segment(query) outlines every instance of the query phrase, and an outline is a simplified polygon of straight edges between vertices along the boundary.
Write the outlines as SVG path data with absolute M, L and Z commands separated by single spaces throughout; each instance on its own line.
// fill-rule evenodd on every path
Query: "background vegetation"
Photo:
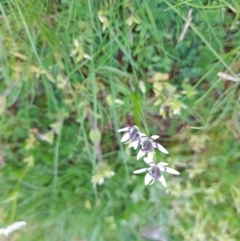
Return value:
M 128 1 L 58 0 L 0 0 L 0 208 L 0 227 L 5 227 L 15 221 L 25 220 L 28 226 L 13 233 L 8 240 L 78 240 L 97 241 L 116 240 L 139 241 L 144 240 L 235 241 L 240 240 L 239 220 L 240 216 L 239 160 L 240 154 L 239 56 L 240 44 L 240 8 L 237 0 L 194 0 L 190 1 L 156 0 Z M 151 186 L 144 187 L 144 175 L 132 175 L 133 170 L 144 167 L 143 161 L 136 161 L 136 153 L 120 143 L 120 136 L 116 129 L 135 124 L 150 134 L 159 134 L 161 143 L 168 149 L 169 155 L 156 154 L 159 161 L 165 161 L 182 174 L 178 177 L 166 174 L 167 190 L 156 182 Z M 187 21 L 189 28 L 180 38 Z

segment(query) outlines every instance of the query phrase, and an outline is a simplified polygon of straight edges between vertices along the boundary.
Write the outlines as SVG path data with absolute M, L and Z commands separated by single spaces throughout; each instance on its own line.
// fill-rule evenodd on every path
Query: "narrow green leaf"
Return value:
M 0 95 L 0 114 L 1 114 L 5 111 L 6 103 L 6 97 L 2 95 Z
M 133 101 L 134 115 L 134 121 L 137 126 L 140 127 L 139 116 L 139 114 L 141 110 L 141 108 L 139 100 L 138 94 L 137 92 L 133 92 L 131 95 L 132 101 Z

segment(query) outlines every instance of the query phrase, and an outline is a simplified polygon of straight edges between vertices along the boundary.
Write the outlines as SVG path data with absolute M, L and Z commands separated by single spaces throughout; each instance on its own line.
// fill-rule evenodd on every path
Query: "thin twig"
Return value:
M 178 43 L 182 41 L 184 38 L 186 34 L 190 24 L 192 20 L 192 16 L 193 8 L 190 8 L 189 12 L 188 13 L 187 20 L 180 35 L 178 39 Z
M 238 78 L 229 74 L 228 74 L 224 72 L 218 72 L 217 76 L 223 79 L 231 81 L 236 82 L 240 81 L 240 78 Z

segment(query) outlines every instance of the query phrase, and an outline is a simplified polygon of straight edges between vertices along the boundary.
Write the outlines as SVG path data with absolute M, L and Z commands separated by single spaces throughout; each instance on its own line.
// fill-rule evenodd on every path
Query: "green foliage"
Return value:
M 239 83 L 218 76 L 220 72 L 239 80 L 239 51 L 240 41 L 239 21 L 240 11 L 237 1 L 167 1 L 163 0 L 139 1 L 75 1 L 71 0 L 53 1 L 29 1 L 7 0 L 0 2 L 0 191 L 0 229 L 15 221 L 24 220 L 28 223 L 27 227 L 13 233 L 8 240 L 26 240 L 27 236 L 34 240 L 139 240 L 153 239 L 149 230 L 157 230 L 158 235 L 170 240 L 239 240 L 240 191 L 238 178 L 239 162 Z M 136 123 L 143 131 L 158 134 L 171 154 L 164 160 L 181 172 L 180 178 L 168 180 L 168 189 L 164 190 L 158 183 L 144 188 L 143 177 L 131 175 L 133 171 L 143 166 L 137 162 L 129 149 L 123 149 L 117 129 Z M 194 9 L 189 27 L 181 41 L 179 37 L 186 23 L 190 7 Z

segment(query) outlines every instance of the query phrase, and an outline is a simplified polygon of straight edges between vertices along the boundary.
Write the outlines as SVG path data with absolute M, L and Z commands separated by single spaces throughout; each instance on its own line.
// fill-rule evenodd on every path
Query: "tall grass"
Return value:
M 238 185 L 239 135 L 239 97 L 238 83 L 217 76 L 220 71 L 239 79 L 239 7 L 237 1 L 93 1 L 89 0 L 35 1 L 17 1 L 8 0 L 0 2 L 0 165 L 0 227 L 4 227 L 15 221 L 24 220 L 28 223 L 26 227 L 11 234 L 10 240 L 50 240 L 149 240 L 239 240 L 239 189 Z M 118 128 L 135 124 L 148 133 L 158 133 L 171 155 L 165 158 L 156 153 L 156 158 L 170 163 L 181 172 L 180 178 L 167 178 L 167 191 L 157 183 L 144 188 L 143 177 L 131 175 L 134 170 L 142 167 L 142 161 L 136 162 L 132 152 L 120 143 Z M 186 23 L 189 8 L 193 8 L 192 20 L 182 42 L 177 40 Z M 115 175 L 108 179 L 105 174 L 114 171 Z M 96 184 L 103 177 L 103 185 Z

